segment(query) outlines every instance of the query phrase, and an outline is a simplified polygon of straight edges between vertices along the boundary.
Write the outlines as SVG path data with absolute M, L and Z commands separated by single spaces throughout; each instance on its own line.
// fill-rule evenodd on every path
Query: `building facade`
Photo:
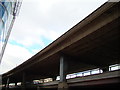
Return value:
M 17 0 L 0 0 L 0 63 L 3 56 L 6 45 L 11 31 L 15 18 L 15 17 L 18 12 L 21 2 Z

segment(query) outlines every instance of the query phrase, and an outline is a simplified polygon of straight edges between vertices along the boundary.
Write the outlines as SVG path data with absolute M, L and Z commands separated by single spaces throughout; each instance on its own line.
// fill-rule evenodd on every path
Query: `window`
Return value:
M 83 75 L 82 72 L 78 72 L 80 73 L 77 73 L 77 77 L 81 77 Z
M 1 3 L 0 4 L 0 18 L 2 18 L 4 14 L 5 10 Z
M 70 75 L 68 75 L 67 74 L 66 79 L 70 79 Z
M 119 70 L 120 68 L 120 64 L 116 64 L 114 65 L 110 65 L 109 67 L 109 71 Z
M 75 73 L 71 74 L 70 73 L 70 78 L 74 78 L 78 75 Z
M 60 80 L 60 76 L 57 76 L 56 80 Z
M 91 69 L 91 74 L 96 74 L 100 73 L 100 69 L 93 69 L 92 71 Z
M 84 76 L 90 75 L 90 71 L 86 71 L 82 73 L 84 73 Z

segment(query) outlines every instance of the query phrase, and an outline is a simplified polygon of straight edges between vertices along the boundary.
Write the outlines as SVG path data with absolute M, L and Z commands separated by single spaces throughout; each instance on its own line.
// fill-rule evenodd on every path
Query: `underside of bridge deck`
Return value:
M 120 10 L 119 12 L 120 3 L 113 3 L 107 2 L 95 11 L 80 22 L 52 43 L 32 57 L 22 64 L 10 71 L 4 74 L 3 75 L 3 84 L 5 84 L 9 77 L 9 83 L 16 82 L 21 82 L 25 81 L 26 82 L 30 82 L 36 79 L 42 79 L 50 77 L 53 78 L 60 75 L 60 76 L 63 80 L 61 81 L 67 82 L 64 75 L 68 74 L 92 69 L 99 68 L 103 69 L 105 67 L 109 67 L 109 65 L 118 64 L 120 63 L 120 50 L 119 46 L 120 38 L 120 29 L 119 31 L 120 23 Z M 108 85 L 108 84 L 101 84 L 97 86 L 103 87 Z M 75 88 L 75 84 L 71 84 L 70 88 Z M 63 57 L 65 61 L 64 60 L 61 64 L 61 56 Z M 118 84 L 113 83 L 109 84 L 115 86 L 119 84 L 117 83 Z M 68 65 L 67 69 L 66 71 L 66 67 L 64 67 L 64 62 L 66 62 L 65 66 Z M 93 85 L 88 85 L 90 88 L 94 87 L 94 83 Z M 81 87 L 85 89 L 84 85 L 87 83 L 86 82 Z M 80 87 L 80 84 L 79 82 L 76 87 Z M 107 77 L 111 76 L 109 73 Z M 68 87 L 70 85 L 69 81 L 68 83 Z M 101 80 L 100 80 L 100 82 L 105 82 Z M 117 76 L 117 80 L 119 79 Z M 97 80 L 96 83 L 98 83 Z

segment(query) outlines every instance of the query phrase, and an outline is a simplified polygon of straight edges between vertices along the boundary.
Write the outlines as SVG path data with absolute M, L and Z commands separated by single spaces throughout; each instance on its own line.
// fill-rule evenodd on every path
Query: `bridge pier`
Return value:
M 104 66 L 106 67 L 100 67 L 100 69 L 104 72 L 102 73 L 106 72 L 109 72 L 109 66 Z
M 7 82 L 5 86 L 6 89 L 4 90 L 8 90 L 9 88 L 9 82 L 10 84 L 9 80 L 9 76 L 7 79 Z
M 15 82 L 15 86 L 17 86 L 17 82 Z
M 37 86 L 37 90 L 40 90 L 40 86 Z
M 23 72 L 22 77 L 22 90 L 25 90 L 26 86 L 25 83 L 26 85 L 26 80 L 25 76 L 26 78 L 25 72 Z
M 67 58 L 66 60 L 65 56 L 62 55 L 60 58 L 60 81 L 58 85 L 58 90 L 68 90 L 68 86 L 66 78 L 68 66 Z

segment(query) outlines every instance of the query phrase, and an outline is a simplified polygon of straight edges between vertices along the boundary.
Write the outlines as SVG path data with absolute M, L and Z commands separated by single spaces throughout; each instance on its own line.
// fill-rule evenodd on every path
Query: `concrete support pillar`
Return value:
M 25 73 L 23 71 L 22 78 L 22 90 L 25 90 L 26 84 L 25 86 L 26 82 L 25 77 Z
M 7 85 L 5 82 L 5 87 L 6 89 Z
M 15 86 L 17 86 L 17 82 L 15 82 Z
M 60 59 L 60 81 L 58 85 L 58 90 L 68 90 L 68 86 L 66 78 L 68 65 L 67 60 L 66 58 L 65 60 L 65 56 L 61 56 Z
M 40 86 L 37 86 L 37 90 L 40 90 Z
M 52 77 L 53 81 L 57 80 L 56 79 L 56 76 Z
M 10 89 L 9 88 L 9 82 L 10 84 L 9 79 L 8 77 L 6 85 L 6 90 Z
M 109 70 L 109 66 L 105 66 L 107 67 L 103 67 L 101 68 L 103 72 L 104 74 L 104 72 L 108 72 Z

